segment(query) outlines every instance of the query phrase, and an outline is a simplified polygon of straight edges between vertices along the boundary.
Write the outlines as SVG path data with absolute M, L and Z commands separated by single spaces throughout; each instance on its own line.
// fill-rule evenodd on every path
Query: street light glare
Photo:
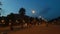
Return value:
M 33 15 L 35 12 L 33 9 L 32 11 Z

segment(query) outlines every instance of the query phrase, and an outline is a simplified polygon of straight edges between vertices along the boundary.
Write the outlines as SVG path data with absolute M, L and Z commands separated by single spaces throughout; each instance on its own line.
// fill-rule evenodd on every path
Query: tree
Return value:
M 22 16 L 26 15 L 25 14 L 25 10 L 26 9 L 22 8 L 19 10 L 19 14 Z
M 12 20 L 11 21 L 10 29 L 13 30 L 13 25 L 15 21 L 14 16 L 14 14 L 12 12 L 9 16 L 8 14 L 8 18 Z

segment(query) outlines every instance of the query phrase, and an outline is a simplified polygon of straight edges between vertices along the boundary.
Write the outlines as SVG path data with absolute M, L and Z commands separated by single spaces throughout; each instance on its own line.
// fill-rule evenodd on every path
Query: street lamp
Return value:
M 36 10 L 32 10 L 32 13 L 34 17 L 35 11 Z

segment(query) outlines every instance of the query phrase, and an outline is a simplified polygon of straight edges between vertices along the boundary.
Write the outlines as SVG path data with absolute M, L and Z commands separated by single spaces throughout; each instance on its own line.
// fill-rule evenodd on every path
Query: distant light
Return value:
M 38 18 L 42 18 L 40 15 Z
M 16 23 L 19 23 L 18 19 L 17 21 L 16 19 Z
M 33 15 L 35 12 L 33 9 L 32 11 Z
M 8 24 L 11 25 L 11 23 Z
M 2 23 L 6 21 L 5 20 L 1 20 Z

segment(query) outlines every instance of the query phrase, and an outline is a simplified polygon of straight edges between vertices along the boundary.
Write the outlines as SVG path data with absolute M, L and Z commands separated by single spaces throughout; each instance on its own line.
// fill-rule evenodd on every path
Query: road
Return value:
M 46 25 L 47 24 L 40 24 L 42 25 L 37 26 L 39 25 L 35 26 L 34 26 L 30 28 L 22 30 L 17 31 L 13 31 L 7 33 L 9 34 L 60 34 L 60 25 L 55 25 L 49 24 L 47 28 Z

